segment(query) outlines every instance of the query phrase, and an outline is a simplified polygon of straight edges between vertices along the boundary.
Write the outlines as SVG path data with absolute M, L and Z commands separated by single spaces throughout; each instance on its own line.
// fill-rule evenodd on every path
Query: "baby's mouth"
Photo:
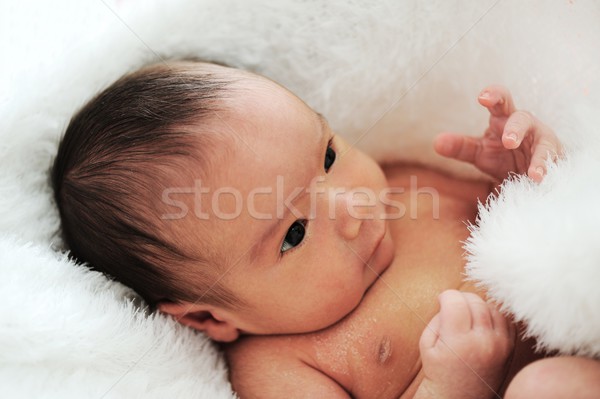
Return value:
M 371 253 L 369 258 L 365 264 L 366 269 L 373 274 L 366 288 L 365 293 L 369 291 L 375 284 L 387 269 L 392 262 L 381 262 L 381 255 L 378 260 L 378 253 L 382 243 L 386 237 L 387 233 L 387 227 L 384 222 L 384 227 L 383 234 L 376 239 L 374 243 L 374 247 Z
M 369 257 L 367 263 L 372 260 L 375 255 L 381 244 L 381 243 L 385 237 L 387 230 L 387 224 L 386 220 L 381 220 L 382 224 L 381 232 L 378 233 L 377 238 L 374 242 L 374 245 L 372 249 L 369 253 Z

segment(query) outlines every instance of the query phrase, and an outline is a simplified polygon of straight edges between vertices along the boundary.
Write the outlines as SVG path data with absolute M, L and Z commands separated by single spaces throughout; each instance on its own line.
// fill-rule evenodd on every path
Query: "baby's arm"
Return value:
M 478 295 L 453 290 L 443 291 L 439 298 L 441 309 L 424 330 L 420 340 L 420 348 L 424 378 L 413 399 L 494 398 L 506 372 L 507 361 L 514 345 L 515 332 L 513 327 L 499 312 L 495 307 L 486 303 Z
M 481 92 L 478 98 L 479 103 L 488 109 L 490 113 L 489 125 L 482 137 L 474 137 L 456 133 L 442 133 L 435 139 L 434 148 L 441 155 L 471 163 L 500 182 L 504 180 L 510 172 L 525 173 L 536 182 L 540 182 L 545 174 L 545 162 L 549 156 L 554 160 L 562 155 L 563 149 L 558 139 L 552 130 L 527 111 L 516 110 L 510 92 L 502 86 L 489 86 Z

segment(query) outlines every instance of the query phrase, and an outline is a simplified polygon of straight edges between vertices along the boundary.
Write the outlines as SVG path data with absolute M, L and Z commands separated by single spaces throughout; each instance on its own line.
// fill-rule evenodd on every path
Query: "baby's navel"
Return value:
M 378 351 L 378 361 L 381 365 L 385 364 L 387 360 L 391 357 L 392 351 L 392 344 L 391 340 L 388 336 L 384 336 L 381 340 L 379 344 Z

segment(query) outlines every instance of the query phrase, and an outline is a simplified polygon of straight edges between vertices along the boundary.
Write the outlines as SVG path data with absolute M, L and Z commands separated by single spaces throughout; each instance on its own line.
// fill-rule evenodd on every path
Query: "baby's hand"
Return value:
M 502 381 L 509 356 L 513 348 L 515 329 L 494 306 L 486 303 L 477 295 L 453 290 L 446 290 L 439 297 L 441 308 L 425 329 L 420 340 L 420 350 L 425 378 L 420 388 L 420 397 L 451 398 L 479 398 L 496 397 L 495 393 Z
M 563 150 L 561 144 L 552 130 L 529 112 L 516 110 L 510 92 L 502 86 L 489 86 L 482 91 L 478 98 L 479 103 L 487 108 L 490 113 L 489 125 L 483 136 L 478 138 L 455 133 L 443 133 L 437 136 L 434 143 L 435 150 L 441 155 L 471 163 L 500 182 L 506 178 L 510 172 L 525 173 L 536 182 L 540 182 L 545 174 L 545 160 L 550 156 L 554 160 L 563 154 Z

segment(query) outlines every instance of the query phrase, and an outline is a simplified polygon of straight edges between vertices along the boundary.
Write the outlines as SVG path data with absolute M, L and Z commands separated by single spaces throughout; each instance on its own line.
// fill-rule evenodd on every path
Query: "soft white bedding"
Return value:
M 479 90 L 489 83 L 502 83 L 512 90 L 518 107 L 530 110 L 555 129 L 569 150 L 569 156 L 538 186 L 523 178 L 506 183 L 500 197 L 481 209 L 481 220 L 467 243 L 469 275 L 483 282 L 497 300 L 518 318 L 526 321 L 543 346 L 564 352 L 600 356 L 600 291 L 594 285 L 600 281 L 600 209 L 596 204 L 600 191 L 600 50 L 600 7 L 596 1 L 451 1 L 383 0 L 368 2 L 334 0 L 292 1 L 179 0 L 175 1 L 58 1 L 52 3 L 5 1 L 0 6 L 1 74 L 0 111 L 0 293 L 0 386 L 7 397 L 168 397 L 231 398 L 224 363 L 209 341 L 161 316 L 146 317 L 133 302 L 131 291 L 69 261 L 55 249 L 61 244 L 56 235 L 59 225 L 46 174 L 70 115 L 97 91 L 125 72 L 159 57 L 194 55 L 257 71 L 283 83 L 326 116 L 337 131 L 381 161 L 395 159 L 427 163 L 466 177 L 478 176 L 474 169 L 436 157 L 430 145 L 433 136 L 443 128 L 480 135 L 487 115 L 474 101 Z

